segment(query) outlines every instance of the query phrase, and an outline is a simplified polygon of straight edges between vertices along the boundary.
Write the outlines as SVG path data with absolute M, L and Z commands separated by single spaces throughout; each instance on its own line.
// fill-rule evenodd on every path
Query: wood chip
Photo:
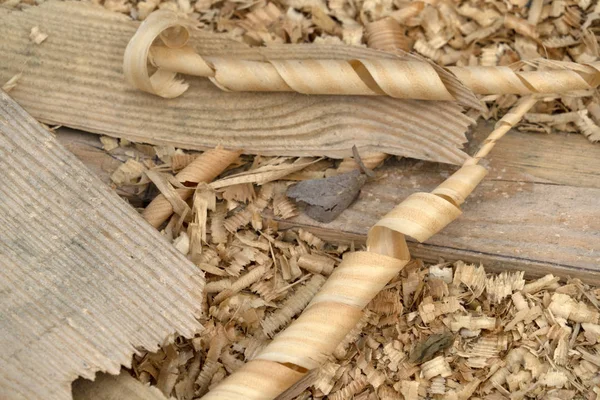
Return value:
M 303 181 L 293 186 L 287 191 L 287 195 L 306 205 L 304 210 L 307 215 L 316 220 L 322 222 L 329 222 L 333 220 L 338 216 L 355 200 L 366 180 L 366 176 L 356 170 L 350 172 L 323 179 Z

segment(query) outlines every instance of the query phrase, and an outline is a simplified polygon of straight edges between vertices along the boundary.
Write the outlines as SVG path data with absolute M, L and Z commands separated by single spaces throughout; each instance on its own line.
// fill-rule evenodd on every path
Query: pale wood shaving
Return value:
M 17 86 L 19 80 L 22 76 L 22 72 L 21 72 L 14 75 L 3 84 L 1 88 L 4 92 L 8 93 Z
M 449 292 L 437 303 L 425 297 L 411 305 L 405 305 L 396 288 L 387 289 L 373 300 L 367 311 L 335 352 L 335 356 L 321 368 L 317 379 L 298 398 L 327 395 L 331 398 L 368 398 L 376 394 L 385 399 L 420 398 L 426 394 L 443 395 L 450 399 L 469 399 L 472 395 L 487 396 L 535 393 L 540 396 L 558 389 L 583 394 L 584 387 L 593 387 L 600 362 L 592 347 L 600 341 L 598 314 L 577 288 L 577 280 L 568 285 L 558 285 L 552 276 L 525 284 L 522 273 L 505 273 L 493 276 L 486 275 L 482 267 L 459 262 L 452 266 L 421 267 L 425 277 L 439 280 L 449 286 Z M 314 275 L 282 297 L 272 297 L 266 301 L 279 303 L 278 309 L 266 303 L 258 303 L 259 318 L 250 318 L 248 305 L 257 301 L 245 297 L 222 308 L 232 297 L 222 302 L 220 314 L 214 314 L 221 322 L 234 321 L 241 326 L 255 328 L 253 339 L 234 339 L 236 351 L 227 354 L 227 363 L 234 366 L 224 374 L 230 374 L 267 344 L 269 337 L 284 327 L 305 307 L 324 281 L 322 275 Z M 450 346 L 425 363 L 415 366 L 406 363 L 412 344 L 439 332 L 445 325 L 460 333 Z M 213 286 L 209 278 L 207 292 L 212 301 L 231 294 L 231 281 L 224 287 Z M 584 333 L 573 342 L 566 328 L 579 323 Z M 207 361 L 206 368 L 220 380 L 219 371 L 225 361 L 221 360 L 217 365 Z M 265 282 L 273 288 L 279 287 L 272 273 L 265 270 L 261 273 Z M 548 354 L 551 364 L 539 353 L 547 343 L 553 343 Z M 417 270 L 399 275 L 400 282 L 407 282 L 410 276 L 419 276 Z M 482 309 L 465 314 L 475 304 L 486 304 L 485 315 Z M 388 329 L 384 318 L 391 313 L 396 317 Z M 600 296 L 600 291 L 587 288 L 588 293 L 596 297 Z M 556 312 L 554 303 L 567 306 L 565 310 Z M 473 298 L 473 287 L 485 287 Z M 428 314 L 423 311 L 432 306 L 439 311 Z M 418 309 L 425 313 L 410 317 Z M 401 331 L 392 327 L 400 323 Z M 250 292 L 246 289 L 235 296 Z M 274 247 L 286 251 L 289 247 Z M 479 332 L 474 341 L 473 332 Z M 270 253 L 265 246 L 257 245 Z
M 40 31 L 39 26 L 34 26 L 36 27 L 31 28 L 30 34 L 29 36 L 31 41 L 37 45 L 38 45 L 45 41 L 48 37 L 48 35 Z
M 101 144 L 102 142 L 103 149 L 109 152 L 119 147 L 119 142 L 117 139 L 107 136 L 101 136 L 100 138 Z
M 141 178 L 143 174 L 146 170 L 146 167 L 140 162 L 133 159 L 128 159 L 125 163 L 121 164 L 113 173 L 111 176 L 111 180 L 117 185 L 120 186 L 132 184 L 136 183 Z

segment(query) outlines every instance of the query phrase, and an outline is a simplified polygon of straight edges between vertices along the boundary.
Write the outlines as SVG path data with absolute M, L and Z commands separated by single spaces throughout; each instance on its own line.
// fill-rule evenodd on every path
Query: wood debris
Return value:
M 30 36 L 29 36 L 32 42 L 38 45 L 45 41 L 48 37 L 48 35 L 40 31 L 39 27 L 37 26 L 36 26 L 31 29 Z
M 533 295 L 524 291 L 522 274 L 486 275 L 483 267 L 458 262 L 444 269 L 445 277 L 450 271 L 447 293 L 440 300 L 440 311 L 424 320 L 419 310 L 429 301 L 427 296 L 437 285 L 439 267 L 419 264 L 405 270 L 387 286 L 395 288 L 408 284 L 414 277 L 423 281 L 423 287 L 408 298 L 384 295 L 398 293 L 396 288 L 377 296 L 370 304 L 356 330 L 320 370 L 318 375 L 297 398 L 362 398 L 417 399 L 429 395 L 442 395 L 449 399 L 467 399 L 473 396 L 492 399 L 510 395 L 516 398 L 547 398 L 551 396 L 567 396 L 584 399 L 595 399 L 594 388 L 600 387 L 600 328 L 597 309 L 590 300 L 600 302 L 600 289 L 587 287 L 576 280 L 538 290 Z M 298 315 L 325 280 L 323 275 L 304 271 L 295 278 L 286 280 L 280 267 L 273 264 L 262 271 L 257 283 L 229 298 L 230 306 L 215 303 L 228 289 L 207 293 L 208 317 L 202 322 L 209 328 L 194 340 L 180 340 L 179 352 L 193 352 L 195 357 L 179 368 L 177 382 L 184 381 L 190 370 L 198 367 L 198 358 L 205 360 L 216 332 L 227 324 L 231 335 L 210 375 L 203 379 L 209 389 L 240 367 L 269 342 L 271 337 Z M 275 239 L 273 230 L 262 243 L 271 243 L 275 252 L 294 253 L 302 243 L 296 235 L 278 234 L 282 239 Z M 465 271 L 476 271 L 484 278 L 484 288 L 474 296 L 473 288 L 464 283 Z M 142 373 L 141 366 L 155 355 L 135 356 L 134 371 L 139 377 Z M 331 255 L 334 251 L 332 246 L 326 244 L 323 251 L 311 246 L 307 250 Z M 397 306 L 393 309 L 380 306 L 388 296 Z M 564 293 L 564 289 L 577 285 L 587 292 L 586 297 L 580 289 Z M 155 368 L 159 370 L 166 361 L 163 355 Z M 209 275 L 208 282 L 215 282 L 222 278 Z M 184 398 L 176 392 L 166 392 L 178 398 Z M 457 304 L 450 308 L 441 304 Z
M 483 266 L 460 262 L 426 266 L 417 261 L 410 264 L 369 303 L 354 329 L 349 332 L 312 381 L 301 383 L 299 398 L 402 398 L 422 398 L 427 395 L 466 400 L 472 396 L 498 398 L 512 393 L 518 396 L 580 395 L 583 399 L 598 385 L 600 330 L 598 307 L 600 291 L 573 280 L 561 283 L 552 274 L 528 282 L 521 271 L 488 276 Z M 134 358 L 133 374 L 143 381 L 162 388 L 164 394 L 185 400 L 203 394 L 251 360 L 301 313 L 337 266 L 348 247 L 333 246 L 307 230 L 281 231 L 267 220 L 252 218 L 259 209 L 276 208 L 290 183 L 281 178 L 261 185 L 232 181 L 235 191 L 213 190 L 206 186 L 197 188 L 190 207 L 201 230 L 190 230 L 190 225 L 174 214 L 162 228 L 165 235 L 205 273 L 207 282 L 203 304 L 206 314 L 201 321 L 206 330 L 191 340 L 177 339 L 178 358 L 168 346 L 160 353 L 144 353 Z M 236 166 L 216 179 L 225 182 L 228 176 L 255 176 L 251 171 L 278 164 L 277 158 L 254 158 L 242 157 Z

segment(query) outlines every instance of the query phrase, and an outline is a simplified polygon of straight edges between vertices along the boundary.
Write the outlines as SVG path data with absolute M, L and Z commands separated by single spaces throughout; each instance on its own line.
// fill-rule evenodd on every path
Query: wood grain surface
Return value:
M 513 270 L 525 270 L 529 276 L 539 276 L 549 273 L 580 278 L 590 283 L 600 284 L 600 146 L 589 143 L 583 136 L 562 134 L 546 135 L 512 132 L 503 138 L 489 156 L 489 174 L 463 206 L 463 215 L 424 244 L 411 242 L 411 255 L 434 262 L 440 259 L 481 262 L 492 271 Z M 396 160 L 387 163 L 379 172 L 380 179 L 366 184 L 358 200 L 336 220 L 328 224 L 321 224 L 302 215 L 291 221 L 282 221 L 283 226 L 300 226 L 331 240 L 353 239 L 360 243 L 364 242 L 368 229 L 381 217 L 412 192 L 431 190 L 456 169 L 453 167 L 413 160 Z M 481 123 L 474 131 L 471 147 L 475 148 L 493 128 L 493 123 Z
M 171 335 L 177 333 L 190 337 L 201 328 L 196 319 L 200 309 L 204 280 L 202 273 L 166 241 L 111 189 L 90 173 L 75 156 L 60 145 L 53 136 L 4 93 L 0 91 L 0 362 L 0 399 L 71 399 L 71 381 L 80 375 L 91 379 L 97 370 L 118 374 L 122 365 L 130 365 L 132 355 L 138 347 L 154 351 Z
M 402 100 L 378 96 L 309 96 L 287 93 L 229 93 L 221 91 L 204 78 L 185 77 L 191 88 L 182 96 L 169 100 L 150 95 L 126 86 L 122 72 L 122 60 L 125 47 L 138 26 L 125 16 L 83 3 L 48 1 L 39 6 L 20 11 L 0 10 L 0 84 L 22 71 L 22 76 L 11 94 L 28 112 L 41 121 L 152 144 L 169 144 L 190 149 L 207 149 L 220 144 L 227 148 L 241 148 L 250 153 L 281 155 L 325 155 L 333 157 L 351 156 L 352 145 L 356 145 L 361 152 L 384 151 L 388 153 L 447 163 L 460 164 L 467 157 L 461 149 L 466 140 L 464 133 L 472 121 L 461 113 L 462 109 L 458 103 Z M 281 46 L 273 48 L 252 48 L 220 36 L 198 32 L 192 41 L 201 55 L 225 56 L 249 59 L 316 58 L 395 57 L 388 54 L 360 47 L 338 46 Z M 29 33 L 34 25 L 49 36 L 40 46 L 30 42 Z

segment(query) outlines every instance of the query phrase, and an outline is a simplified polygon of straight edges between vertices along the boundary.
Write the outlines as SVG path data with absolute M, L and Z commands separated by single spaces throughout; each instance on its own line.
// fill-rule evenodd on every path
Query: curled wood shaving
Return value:
M 443 356 L 439 356 L 421 365 L 421 370 L 423 374 L 426 379 L 430 379 L 437 376 L 447 377 L 452 375 L 452 371 L 448 363 Z
M 199 156 L 196 154 L 180 153 L 176 153 L 171 156 L 171 168 L 173 172 L 178 172 L 186 167 Z
M 589 118 L 587 109 L 578 111 L 579 119 L 575 120 L 575 123 L 582 133 L 587 139 L 593 143 L 600 141 L 600 127 Z
M 434 377 L 429 381 L 419 376 L 422 370 L 417 366 L 408 368 L 402 360 L 408 356 L 406 349 L 410 349 L 410 343 L 442 331 L 444 326 L 455 320 L 456 326 L 467 321 L 470 328 L 459 328 L 459 331 L 482 326 L 491 326 L 491 318 L 495 323 L 494 331 L 482 330 L 477 339 L 458 334 L 454 351 L 462 350 L 461 356 L 446 360 L 450 365 L 454 375 L 444 378 L 447 398 L 468 398 L 477 391 L 480 396 L 484 395 L 482 382 L 487 381 L 488 375 L 495 376 L 486 366 L 486 362 L 494 365 L 497 358 L 505 358 L 510 367 L 506 369 L 504 380 L 500 379 L 503 368 L 497 370 L 498 376 L 493 386 L 487 387 L 488 392 L 494 391 L 494 395 L 506 395 L 509 389 L 515 387 L 517 393 L 520 389 L 524 397 L 528 388 L 521 388 L 518 383 L 523 381 L 521 371 L 525 369 L 529 377 L 529 382 L 535 381 L 537 393 L 552 390 L 546 375 L 551 368 L 542 368 L 543 360 L 536 363 L 534 353 L 545 348 L 537 342 L 553 341 L 549 351 L 550 357 L 557 353 L 557 359 L 562 360 L 565 346 L 569 347 L 567 364 L 571 361 L 582 377 L 586 377 L 589 386 L 594 372 L 594 365 L 586 359 L 582 361 L 573 356 L 573 347 L 565 337 L 566 328 L 576 323 L 564 317 L 554 317 L 542 306 L 550 304 L 551 293 L 557 286 L 555 278 L 523 286 L 522 292 L 517 278 L 514 287 L 503 279 L 497 278 L 492 282 L 484 275 L 483 290 L 477 285 L 478 297 L 474 297 L 471 288 L 460 279 L 455 286 L 452 278 L 446 284 L 448 288 L 448 295 L 441 291 L 428 301 L 427 292 L 432 286 L 418 282 L 428 273 L 420 274 L 414 272 L 415 284 L 404 307 L 405 311 L 391 325 L 382 309 L 380 315 L 378 311 L 369 317 L 362 317 L 354 328 L 350 330 L 352 335 L 344 349 L 334 353 L 340 357 L 335 363 L 328 364 L 331 368 L 321 382 L 315 385 L 319 388 L 310 388 L 311 394 L 305 393 L 302 398 L 306 398 L 311 395 L 323 397 L 324 389 L 335 393 L 346 388 L 352 379 L 367 376 L 379 368 L 389 373 L 394 370 L 401 371 L 398 375 L 390 374 L 393 380 L 379 386 L 379 390 L 390 391 L 380 388 L 394 385 L 393 389 L 398 393 L 402 392 L 406 398 L 416 398 L 427 395 L 431 390 L 431 385 L 440 383 L 439 375 Z M 282 237 L 271 231 L 268 237 L 275 252 L 284 252 L 272 257 L 277 266 L 265 273 L 262 280 L 250 286 L 250 290 L 260 294 L 262 299 L 276 303 L 286 298 L 287 292 L 278 292 L 289 284 L 286 279 L 293 279 L 288 267 L 303 254 L 310 254 L 309 245 L 297 250 L 285 245 Z M 442 313 L 425 324 L 418 310 L 422 303 L 426 305 L 439 301 L 444 305 L 444 300 L 451 293 L 460 305 L 454 312 Z M 246 365 L 265 362 L 260 357 L 261 348 L 268 349 L 266 339 L 257 335 L 245 341 L 237 350 L 241 360 L 247 354 L 246 360 L 250 358 L 256 359 Z M 510 303 L 515 294 L 521 295 L 526 306 L 528 313 L 525 318 L 513 324 L 508 335 L 493 336 L 515 318 Z M 475 49 L 488 45 L 506 30 L 503 19 L 497 19 L 489 26 L 495 29 L 482 38 L 480 42 L 474 42 L 471 46 Z M 503 66 L 518 60 L 518 55 L 514 50 L 514 46 L 511 42 L 506 49 L 497 49 L 496 63 Z M 445 188 L 436 195 L 454 206 L 465 200 L 465 194 L 452 188 Z M 277 384 L 292 380 L 290 370 L 297 370 L 296 359 L 302 359 L 302 354 L 293 354 L 294 364 L 285 364 L 289 369 L 279 369 L 281 374 L 270 377 Z M 414 18 L 426 7 L 424 3 L 416 2 L 407 8 L 413 13 L 406 20 L 406 27 L 420 27 L 419 18 Z M 439 54 L 440 58 L 448 54 L 452 43 L 460 48 L 459 40 L 451 40 L 440 48 L 435 47 L 440 44 L 434 41 L 429 43 L 430 38 L 424 30 L 423 42 L 435 50 L 443 49 Z M 342 15 L 342 7 L 344 15 L 368 15 L 358 10 L 347 10 L 347 5 L 337 6 L 331 1 L 331 15 Z M 506 357 L 506 349 L 513 346 L 520 346 L 531 348 L 531 352 L 516 357 L 514 363 L 511 357 Z M 220 385 L 215 387 L 217 391 L 214 398 L 221 398 L 240 396 L 242 392 L 227 392 L 227 379 Z M 322 240 L 317 241 L 307 237 L 307 232 L 302 231 L 299 235 L 300 243 L 314 243 L 313 248 L 325 249 L 327 247 Z M 387 349 L 385 358 L 379 358 L 381 353 L 376 352 L 378 340 L 384 342 L 388 338 L 394 338 L 392 346 L 380 346 Z M 380 231 L 380 239 L 394 243 L 399 237 L 394 233 L 385 231 L 390 226 L 384 226 Z M 537 42 L 526 41 L 519 45 L 520 53 L 526 54 L 524 49 L 532 49 L 537 52 Z M 244 387 L 246 378 L 251 375 L 244 374 L 241 378 L 233 374 L 229 382 L 237 382 L 238 389 Z M 367 384 L 361 393 L 355 393 L 360 398 L 375 395 L 374 388 Z M 278 345 L 274 352 L 272 347 L 268 354 L 274 357 L 285 353 L 286 345 Z M 344 292 L 345 297 L 337 298 L 330 294 L 321 303 L 344 301 L 350 296 Z M 512 126 L 518 118 L 513 112 L 501 125 Z M 432 21 L 427 29 L 432 40 L 437 37 L 431 34 L 441 31 L 436 28 L 432 17 Z M 500 97 L 502 103 L 512 107 L 516 97 Z M 519 73 L 532 72 L 529 65 L 520 65 Z M 256 215 L 255 211 L 246 212 L 251 206 L 238 213 L 246 213 L 246 217 L 250 219 Z M 250 391 L 244 390 L 244 396 L 257 394 L 257 387 L 253 386 Z M 369 250 L 384 250 L 387 246 L 377 247 L 372 241 Z M 457 61 L 464 62 L 469 53 L 458 55 Z M 294 341 L 293 335 L 284 338 L 289 343 Z M 578 387 L 569 381 L 564 384 L 571 388 Z M 274 364 L 264 370 L 278 370 Z M 491 287 L 498 287 L 488 294 L 488 283 Z M 586 103 L 578 104 L 573 103 L 575 108 L 583 107 Z M 472 65 L 476 65 L 480 61 L 474 56 Z M 273 381 L 265 379 L 260 381 L 263 385 Z M 387 219 L 392 224 L 391 220 L 397 219 L 395 215 Z M 505 9 L 499 8 L 499 13 L 504 15 Z M 438 21 L 444 20 L 443 15 L 438 15 Z M 467 29 L 465 20 L 459 22 Z M 469 315 L 465 317 L 465 309 L 469 309 Z M 473 188 L 478 180 L 471 181 Z M 475 346 L 468 346 L 475 339 Z M 546 18 L 542 15 L 538 24 Z M 245 307 L 241 307 L 239 313 L 243 313 Z M 309 334 L 308 339 L 313 341 L 313 336 Z M 501 280 L 502 287 L 495 283 Z M 389 364 L 378 362 L 383 359 Z M 411 222 L 404 215 L 400 214 L 407 221 Z M 482 313 L 489 314 L 484 319 Z M 386 365 L 394 365 L 388 370 Z M 325 8 L 325 15 L 330 12 Z M 315 306 L 308 306 L 308 311 Z M 349 337 L 349 332 L 342 341 Z M 228 389 L 235 389 L 235 384 Z M 542 296 L 548 297 L 544 302 Z M 287 289 L 291 294 L 295 291 Z M 215 297 L 211 293 L 210 300 Z M 436 386 L 433 390 L 441 390 Z M 229 231 L 236 231 L 239 227 Z M 593 356 L 588 358 L 594 360 Z
M 245 2 L 202 0 L 191 6 L 188 1 L 167 2 L 149 0 L 138 3 L 123 1 L 104 1 L 105 8 L 119 11 L 141 20 L 158 7 L 180 13 L 194 20 L 193 24 L 209 31 L 226 31 L 230 35 L 253 45 L 300 42 L 360 44 L 369 40 L 369 23 L 379 24 L 389 18 L 398 22 L 408 42 L 417 42 L 416 49 L 442 65 L 465 66 L 508 66 L 518 61 L 540 58 L 580 62 L 594 62 L 597 58 L 596 43 L 587 32 L 596 30 L 600 9 L 589 0 L 556 0 L 547 2 L 516 0 L 479 3 L 466 0 L 454 2 L 420 2 L 367 1 L 356 4 L 344 0 L 320 1 L 294 0 L 279 4 L 263 2 L 249 4 Z M 583 105 L 567 110 L 577 112 L 593 100 L 592 92 L 578 94 L 584 101 Z M 543 124 L 521 125 L 521 130 L 550 131 L 549 127 Z M 491 115 L 499 115 L 510 106 L 497 103 L 491 105 Z M 561 107 L 567 105 L 560 99 L 551 99 L 548 103 Z M 580 129 L 572 124 L 566 128 L 574 131 Z M 494 46 L 499 51 L 494 54 Z
M 266 165 L 252 170 L 227 177 L 211 183 L 210 186 L 216 189 L 226 187 L 233 185 L 238 185 L 248 183 L 254 183 L 260 185 L 280 179 L 290 174 L 301 170 L 319 160 L 300 158 L 291 163 L 282 163 L 275 165 Z
M 182 183 L 192 183 L 207 182 L 211 181 L 225 170 L 229 165 L 237 160 L 239 156 L 239 152 L 234 152 L 218 148 L 213 150 L 208 150 L 198 157 L 175 176 L 176 180 Z M 173 212 L 173 206 L 169 200 L 163 195 L 157 197 L 147 206 L 142 215 L 150 224 L 157 228 L 165 222 Z M 185 200 L 193 194 L 194 190 L 180 189 L 174 190 L 181 201 Z M 173 194 L 171 201 L 176 203 L 180 203 Z
M 343 400 L 353 398 L 355 394 L 356 394 L 363 390 L 367 383 L 367 378 L 364 376 L 360 376 L 351 382 L 346 386 L 339 391 L 330 396 L 329 395 L 329 399 L 334 400 Z
M 442 195 L 419 193 L 409 197 L 373 227 L 369 233 L 367 243 L 367 251 L 347 254 L 341 263 L 304 311 L 288 328 L 278 334 L 248 365 L 257 360 L 281 363 L 291 366 L 290 371 L 297 369 L 307 371 L 318 367 L 334 352 L 341 341 L 356 325 L 362 316 L 362 310 L 375 296 L 410 260 L 404 234 L 424 241 L 459 215 L 460 210 L 454 201 Z M 485 174 L 478 172 L 476 161 L 464 168 L 472 168 L 473 173 L 468 185 L 459 185 L 452 180 L 445 189 L 455 194 L 453 198 L 464 199 Z M 456 298 L 455 302 L 443 302 L 438 305 L 429 304 L 419 313 L 430 321 L 440 315 L 457 311 L 461 307 Z M 514 125 L 528 109 L 520 104 L 491 135 L 491 147 L 501 136 L 502 127 Z M 230 390 L 242 390 L 238 383 L 230 378 L 207 394 L 206 398 L 221 398 Z M 438 375 L 451 376 L 451 370 L 435 359 L 429 362 L 426 375 L 430 378 Z M 491 319 L 495 325 L 496 319 L 476 318 L 471 326 L 469 317 L 468 327 L 476 329 L 489 328 Z M 492 148 L 484 146 L 484 151 L 478 153 L 481 157 Z M 458 329 L 464 327 L 465 323 L 457 322 Z M 420 211 L 415 218 L 414 208 Z
M 175 189 L 170 183 L 165 175 L 152 171 L 146 171 L 146 175 L 155 185 L 161 193 L 163 201 L 166 201 L 170 206 L 171 211 L 181 216 L 186 216 L 190 218 L 192 214 L 191 210 L 188 205 L 183 199 L 182 197 L 186 197 L 185 192 L 194 192 L 186 189 Z
M 285 195 L 281 194 L 274 197 L 273 202 L 273 207 L 275 214 L 283 219 L 288 219 L 298 215 L 298 213 L 295 204 L 290 201 Z
M 299 239 L 305 242 L 311 246 L 320 249 L 324 247 L 325 243 L 324 241 L 315 235 L 308 231 L 301 229 L 298 230 L 298 235 Z
M 289 296 L 279 309 L 268 316 L 262 321 L 262 326 L 265 334 L 270 337 L 282 327 L 287 325 L 295 315 L 304 309 L 304 308 L 323 284 L 326 280 L 320 275 L 313 275 L 307 282 L 307 283 L 298 289 L 293 295 Z
M 128 45 L 124 55 L 123 69 L 126 81 L 132 85 L 146 91 L 168 98 L 177 97 L 187 90 L 188 85 L 175 79 L 176 73 L 164 68 L 159 68 L 150 77 L 148 69 L 147 62 L 150 55 L 150 47 L 158 37 L 167 46 L 174 48 L 181 48 L 187 41 L 189 34 L 187 28 L 182 23 L 177 14 L 166 10 L 161 10 L 151 13 L 142 24 Z M 193 52 L 186 53 L 188 61 L 196 63 L 195 67 L 206 68 L 211 71 L 207 64 L 200 58 L 194 58 Z
M 17 86 L 19 80 L 22 76 L 22 72 L 20 72 L 11 77 L 9 80 L 2 85 L 2 90 L 8 93 Z
M 486 279 L 486 291 L 492 303 L 499 303 L 508 296 L 512 295 L 515 291 L 523 289 L 525 284 L 524 276 L 524 272 L 503 272 L 495 277 Z
M 335 265 L 335 261 L 327 257 L 316 254 L 304 254 L 299 257 L 298 262 L 298 266 L 312 273 L 317 274 L 330 275 Z
M 587 305 L 576 301 L 567 295 L 559 293 L 555 293 L 552 297 L 551 301 L 548 307 L 550 311 L 552 311 L 555 316 L 561 317 L 576 322 L 584 322 L 597 324 L 599 319 L 599 314 L 597 310 L 590 309 Z
M 177 24 L 178 15 L 161 10 L 154 13 L 146 19 L 128 45 L 125 56 L 124 67 L 126 78 L 132 85 L 142 90 L 165 97 L 174 97 L 181 94 L 188 86 L 174 80 L 174 71 L 208 78 L 223 90 L 242 91 L 294 91 L 306 94 L 385 95 L 392 97 L 431 100 L 451 100 L 455 99 L 436 69 L 429 63 L 406 57 L 402 59 L 320 60 L 271 60 L 266 62 L 211 58 L 208 62 L 185 45 L 190 35 L 187 24 Z M 518 72 L 506 67 L 482 67 L 477 68 L 451 67 L 450 71 L 465 85 L 477 93 L 488 94 L 504 94 L 559 93 L 566 91 L 591 89 L 598 83 L 596 77 L 599 73 L 595 63 L 586 64 L 564 63 L 561 70 Z M 509 15 L 503 19 L 497 19 L 484 37 L 498 29 L 502 23 L 526 36 L 536 37 L 534 26 Z M 158 68 L 152 78 L 148 78 L 146 60 L 151 54 L 151 60 Z M 165 46 L 149 48 L 153 40 L 160 34 Z M 482 38 L 481 30 L 465 39 L 467 43 Z M 312 73 L 316 69 L 320 70 L 319 74 Z M 436 59 L 442 57 L 430 53 Z M 419 51 L 417 42 L 414 47 Z
M 384 153 L 369 153 L 365 154 L 362 154 L 361 157 L 362 162 L 367 169 L 373 170 L 379 166 L 387 159 L 388 155 Z M 360 168 L 359 164 L 356 162 L 354 158 L 347 158 L 342 161 L 338 166 L 334 172 L 341 174 L 349 172 L 356 170 Z
M 400 49 L 404 51 L 410 51 L 412 44 L 410 39 L 406 36 L 403 28 L 394 19 L 387 17 L 371 23 L 366 26 L 366 39 L 369 47 L 380 50 L 393 51 L 396 49 Z

